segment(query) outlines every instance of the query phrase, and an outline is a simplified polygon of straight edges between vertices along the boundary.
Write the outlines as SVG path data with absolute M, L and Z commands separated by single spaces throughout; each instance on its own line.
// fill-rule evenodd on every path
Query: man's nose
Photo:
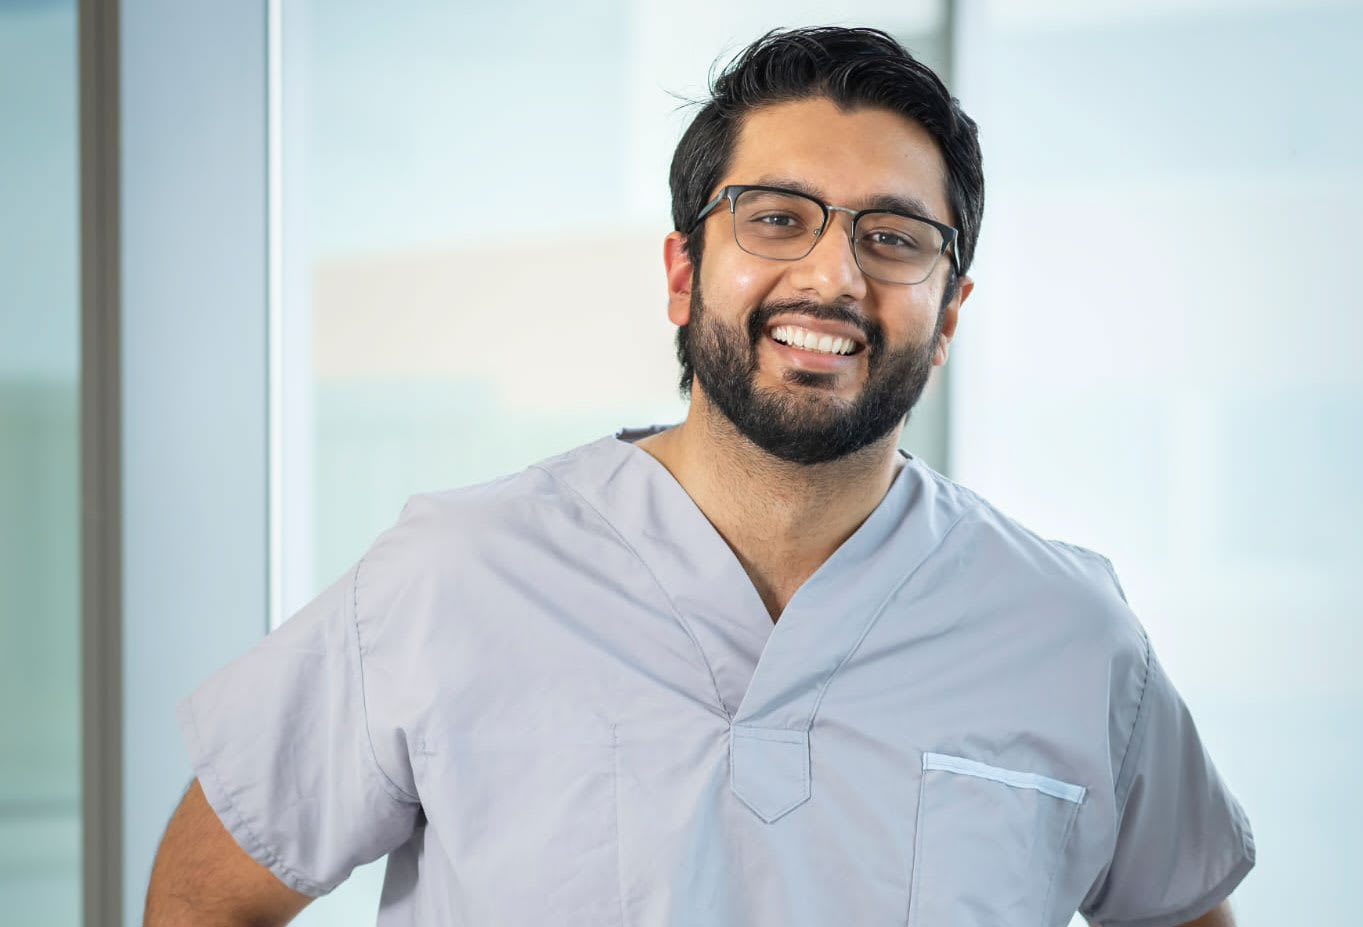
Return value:
M 808 292 L 821 302 L 826 303 L 863 299 L 866 294 L 866 281 L 856 261 L 852 243 L 852 215 L 830 210 L 829 219 L 810 253 L 795 263 L 789 273 L 790 281 L 795 288 Z

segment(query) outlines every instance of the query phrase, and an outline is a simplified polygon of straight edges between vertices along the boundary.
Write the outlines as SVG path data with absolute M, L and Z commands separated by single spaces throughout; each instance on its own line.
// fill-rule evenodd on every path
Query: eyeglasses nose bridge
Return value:
M 819 242 L 830 223 L 831 217 L 831 213 L 836 212 L 846 213 L 850 217 L 849 230 L 849 241 L 851 239 L 857 214 L 857 210 L 846 207 L 833 205 L 825 205 L 829 215 L 823 226 L 816 230 L 811 243 L 811 248 Z

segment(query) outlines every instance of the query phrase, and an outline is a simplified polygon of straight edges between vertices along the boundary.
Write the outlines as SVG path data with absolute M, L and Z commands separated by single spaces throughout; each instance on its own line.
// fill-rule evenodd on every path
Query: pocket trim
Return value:
M 1032 789 L 1062 800 L 1078 804 L 1082 803 L 1087 791 L 1085 787 L 1041 775 L 999 767 L 961 757 L 941 753 L 925 752 L 922 759 L 923 771 L 938 770 L 969 775 L 1000 782 L 1014 787 Z

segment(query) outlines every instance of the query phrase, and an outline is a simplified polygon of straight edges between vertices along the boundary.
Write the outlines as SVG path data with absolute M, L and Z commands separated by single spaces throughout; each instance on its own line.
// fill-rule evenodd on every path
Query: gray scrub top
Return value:
M 178 706 L 193 767 L 210 804 L 241 847 L 293 889 L 315 897 L 331 890 L 358 865 L 389 854 L 378 925 L 906 925 L 913 927 L 1064 927 L 1077 909 L 1105 927 L 1159 927 L 1193 920 L 1229 894 L 1255 862 L 1250 822 L 1207 755 L 1190 716 L 1103 556 L 1034 535 L 968 490 L 909 457 L 873 514 L 799 589 L 775 625 L 736 557 L 670 473 L 622 431 L 488 484 L 413 497 L 356 566 L 245 655 L 218 672 Z

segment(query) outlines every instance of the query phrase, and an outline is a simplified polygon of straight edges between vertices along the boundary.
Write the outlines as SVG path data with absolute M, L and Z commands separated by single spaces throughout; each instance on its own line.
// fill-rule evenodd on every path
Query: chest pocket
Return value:
M 1032 927 L 1049 923 L 1053 879 L 1087 789 L 1046 776 L 994 766 L 945 753 L 924 753 L 910 892 L 909 927 Z
M 475 734 L 447 733 L 425 745 L 414 767 L 429 832 L 446 856 L 429 864 L 449 867 L 451 922 L 532 927 L 549 924 L 577 927 L 611 927 L 622 923 L 616 794 L 617 763 L 614 730 L 607 726 L 573 731 L 563 729 Z

